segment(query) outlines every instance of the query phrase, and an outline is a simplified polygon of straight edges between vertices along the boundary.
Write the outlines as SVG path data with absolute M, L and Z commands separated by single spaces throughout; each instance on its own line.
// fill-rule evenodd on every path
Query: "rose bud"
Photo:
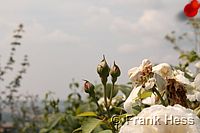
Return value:
M 104 56 L 103 55 L 103 60 L 98 64 L 97 68 L 97 72 L 101 78 L 107 78 L 109 75 L 110 68 L 109 67 Z
M 86 93 L 90 93 L 94 91 L 94 85 L 88 81 L 87 80 L 83 80 L 85 81 L 84 85 L 84 89 Z
M 119 68 L 115 63 L 114 61 L 114 64 L 110 71 L 110 75 L 112 76 L 112 79 L 118 79 L 116 78 L 119 77 L 121 73 L 121 72 Z M 113 81 L 115 82 L 116 80 Z

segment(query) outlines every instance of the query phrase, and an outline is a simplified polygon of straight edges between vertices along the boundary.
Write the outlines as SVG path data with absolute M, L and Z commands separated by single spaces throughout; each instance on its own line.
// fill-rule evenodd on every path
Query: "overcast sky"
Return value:
M 68 84 L 74 77 L 78 82 L 82 83 L 81 79 L 87 79 L 91 81 L 99 81 L 96 71 L 96 66 L 101 59 L 104 53 L 110 65 L 115 61 L 120 67 L 122 71 L 122 75 L 119 80 L 120 84 L 128 82 L 127 72 L 131 67 L 140 65 L 142 59 L 146 58 L 151 59 L 153 63 L 164 62 L 175 64 L 177 62 L 176 53 L 168 42 L 164 38 L 165 35 L 173 30 L 180 31 L 188 31 L 182 27 L 187 27 L 185 22 L 181 22 L 177 20 L 177 15 L 183 8 L 187 1 L 181 0 L 17 0 L 0 0 L 0 53 L 3 59 L 7 56 L 10 47 L 9 44 L 12 40 L 12 31 L 19 23 L 23 23 L 25 31 L 23 40 L 23 44 L 18 50 L 18 59 L 27 53 L 29 57 L 31 65 L 23 81 L 21 91 L 36 94 L 42 96 L 49 90 L 56 92 L 58 97 L 65 98 L 68 90 Z

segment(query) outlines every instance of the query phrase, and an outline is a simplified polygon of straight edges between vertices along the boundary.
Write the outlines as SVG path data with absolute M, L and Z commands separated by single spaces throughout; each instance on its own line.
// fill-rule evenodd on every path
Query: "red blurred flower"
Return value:
M 184 12 L 187 17 L 192 17 L 196 16 L 198 12 L 199 4 L 198 5 L 198 9 L 195 1 L 197 0 L 193 0 L 193 1 L 185 6 L 184 11 Z

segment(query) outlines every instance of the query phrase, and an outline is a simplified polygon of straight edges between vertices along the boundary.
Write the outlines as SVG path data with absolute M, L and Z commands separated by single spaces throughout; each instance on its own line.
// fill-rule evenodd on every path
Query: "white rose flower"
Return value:
M 121 127 L 120 132 L 121 133 L 200 133 L 200 119 L 196 116 L 192 110 L 188 109 L 185 108 L 179 105 L 165 107 L 161 105 L 154 105 L 150 107 L 143 109 L 138 115 L 127 122 Z
M 162 63 L 160 64 L 159 64 L 153 67 L 152 70 L 153 72 L 158 74 L 164 78 L 169 77 L 173 76 L 172 75 L 172 69 L 170 65 L 166 63 Z

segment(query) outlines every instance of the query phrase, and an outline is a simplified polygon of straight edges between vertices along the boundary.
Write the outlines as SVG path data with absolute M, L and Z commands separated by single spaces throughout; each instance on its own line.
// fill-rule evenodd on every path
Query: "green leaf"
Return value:
M 112 133 L 112 131 L 110 130 L 105 130 L 103 131 L 98 132 L 100 133 Z
M 59 114 L 55 117 L 58 117 L 56 119 L 51 121 L 50 127 L 48 128 L 49 132 L 51 130 L 56 126 L 57 126 L 57 125 L 60 121 L 60 120 L 64 118 L 64 114 Z
M 138 114 L 142 111 L 142 110 L 141 106 L 137 105 L 139 104 L 133 103 L 132 107 L 133 111 L 133 114 L 137 115 Z
M 77 108 L 76 113 L 77 114 L 79 114 L 85 112 L 91 112 L 92 110 L 96 110 L 97 108 L 96 104 L 93 102 L 89 102 L 91 103 L 85 103 L 79 104 L 81 105 Z
M 151 97 L 152 93 L 152 91 L 144 91 L 140 96 L 141 99 L 144 99 L 148 97 Z
M 90 118 L 86 119 L 86 121 L 84 121 L 81 127 L 82 129 L 82 133 L 90 133 L 98 126 L 102 123 L 102 120 L 94 118 Z
M 44 128 L 40 130 L 40 133 L 47 133 L 49 130 L 45 128 Z
M 83 112 L 83 113 L 76 115 L 79 116 L 84 116 L 82 117 L 89 116 L 97 116 L 97 114 L 93 112 Z

